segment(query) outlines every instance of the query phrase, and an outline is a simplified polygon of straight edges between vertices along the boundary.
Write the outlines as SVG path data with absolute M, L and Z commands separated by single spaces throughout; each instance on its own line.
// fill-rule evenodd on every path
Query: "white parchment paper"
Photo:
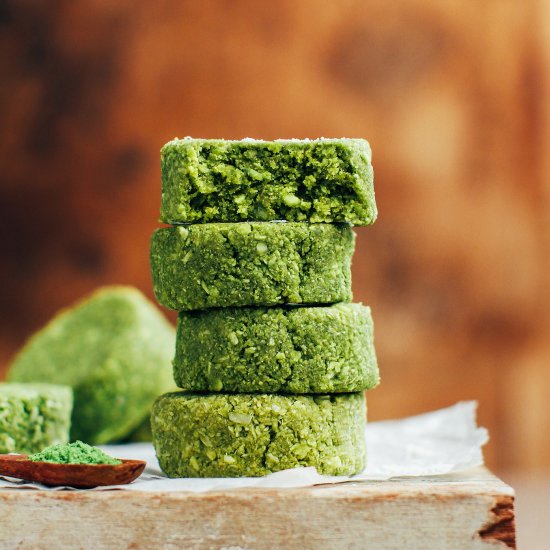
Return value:
M 189 478 L 169 479 L 161 472 L 151 444 L 143 443 L 106 446 L 102 447 L 108 454 L 121 458 L 146 460 L 148 465 L 141 477 L 130 485 L 102 487 L 87 490 L 127 490 L 157 492 L 183 491 L 200 492 L 233 489 L 245 487 L 268 487 L 275 488 L 312 486 L 320 484 L 359 481 L 385 480 L 398 477 L 441 475 L 468 469 L 483 464 L 482 446 L 488 441 L 488 431 L 476 424 L 476 401 L 458 403 L 447 408 L 403 419 L 369 423 L 365 430 L 368 453 L 368 465 L 362 473 L 352 476 L 322 476 L 313 467 L 295 468 L 256 478 Z M 0 477 L 0 488 L 19 489 L 79 490 L 65 487 L 50 488 L 43 485 Z

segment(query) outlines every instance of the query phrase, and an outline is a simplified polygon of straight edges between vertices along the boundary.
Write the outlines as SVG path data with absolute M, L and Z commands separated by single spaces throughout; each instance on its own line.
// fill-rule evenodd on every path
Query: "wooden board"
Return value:
M 198 494 L 185 492 L 159 493 L 124 491 L 92 491 L 64 492 L 0 489 L 0 548 L 36 549 L 67 548 L 128 548 L 245 549 L 374 548 L 378 549 L 429 548 L 515 548 L 514 493 L 512 489 L 481 467 L 463 474 L 425 478 L 413 478 L 379 482 L 360 482 L 295 489 L 246 489 Z

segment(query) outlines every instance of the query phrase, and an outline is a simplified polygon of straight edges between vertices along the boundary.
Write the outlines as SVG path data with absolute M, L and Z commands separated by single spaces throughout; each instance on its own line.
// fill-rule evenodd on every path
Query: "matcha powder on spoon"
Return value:
M 29 456 L 28 459 L 37 462 L 46 462 L 62 464 L 78 464 L 99 465 L 103 464 L 110 465 L 118 465 L 122 463 L 121 461 L 108 455 L 98 448 L 89 445 L 81 441 L 77 441 L 69 444 L 59 444 L 50 446 L 38 453 Z

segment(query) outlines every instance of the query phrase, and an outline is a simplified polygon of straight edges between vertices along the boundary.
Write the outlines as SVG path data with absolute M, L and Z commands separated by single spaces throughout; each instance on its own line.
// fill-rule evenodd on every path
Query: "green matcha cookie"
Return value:
M 7 453 L 35 453 L 52 444 L 65 443 L 69 440 L 70 419 L 73 402 L 72 391 L 70 387 L 47 384 L 0 383 L 0 454 Z
M 321 304 L 351 300 L 351 284 L 350 265 L 354 247 L 354 233 L 348 224 L 260 223 L 202 224 L 159 229 L 153 234 L 151 242 L 151 265 L 154 290 L 159 303 L 169 308 L 179 310 L 197 310 L 215 307 L 258 305 L 273 305 L 290 303 Z
M 155 402 L 152 415 L 152 426 L 154 443 L 161 468 L 170 477 L 225 477 L 260 476 L 276 471 L 299 466 L 314 466 L 321 474 L 336 475 L 350 475 L 362 471 L 365 466 L 365 442 L 364 433 L 366 414 L 364 394 L 356 393 L 327 396 L 286 396 L 267 394 L 215 394 L 199 395 L 183 393 L 167 393 Z
M 171 362 L 175 339 L 175 331 L 158 310 L 138 290 L 128 287 L 106 287 L 70 309 L 61 312 L 47 325 L 32 337 L 15 358 L 8 374 L 10 381 L 29 382 L 49 382 L 69 385 L 74 389 L 75 401 L 72 421 L 71 438 L 95 444 L 105 443 L 125 437 L 144 420 L 157 396 L 173 386 L 171 379 Z
M 377 216 L 373 185 L 373 171 L 371 163 L 371 151 L 367 140 L 357 139 L 281 140 L 269 142 L 248 139 L 241 141 L 207 140 L 186 138 L 182 140 L 176 139 L 166 144 L 161 151 L 162 186 L 161 221 L 168 223 L 191 223 L 283 220 L 331 223 L 336 222 L 347 222 L 357 225 L 373 224 Z
M 177 330 L 174 375 L 177 385 L 186 390 L 203 391 L 306 393 L 334 393 L 360 391 L 374 387 L 380 381 L 373 341 L 373 324 L 370 309 L 360 304 L 340 303 L 332 306 L 317 307 L 230 308 L 180 313 Z

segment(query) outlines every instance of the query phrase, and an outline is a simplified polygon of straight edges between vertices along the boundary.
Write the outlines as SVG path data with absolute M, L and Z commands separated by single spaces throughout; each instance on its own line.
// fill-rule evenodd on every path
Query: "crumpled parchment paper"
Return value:
M 368 465 L 362 473 L 352 476 L 322 476 L 312 467 L 295 468 L 256 478 L 187 478 L 171 479 L 164 476 L 158 465 L 152 444 L 140 443 L 105 446 L 101 447 L 109 454 L 119 458 L 146 460 L 148 465 L 141 477 L 130 485 L 102 487 L 87 490 L 126 490 L 156 492 L 185 491 L 200 492 L 248 487 L 282 488 L 287 487 L 306 487 L 321 484 L 354 481 L 379 481 L 398 477 L 442 475 L 469 469 L 483 464 L 482 446 L 488 441 L 488 431 L 476 424 L 476 401 L 460 402 L 447 408 L 403 419 L 375 422 L 366 425 L 365 434 L 367 443 Z M 40 484 L 0 477 L 0 488 L 18 489 L 79 490 L 65 487 L 47 487 Z

